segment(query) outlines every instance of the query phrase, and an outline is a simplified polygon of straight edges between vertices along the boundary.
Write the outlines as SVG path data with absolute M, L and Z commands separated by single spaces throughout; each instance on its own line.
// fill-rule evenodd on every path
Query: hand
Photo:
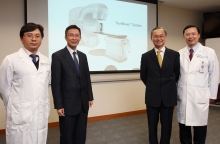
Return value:
M 92 108 L 93 102 L 93 101 L 89 101 L 88 103 L 90 108 L 91 106 Z
M 210 99 L 209 102 L 211 103 L 215 102 L 215 99 Z
M 60 108 L 62 109 L 57 109 L 57 112 L 59 116 L 65 116 L 64 113 L 64 108 Z

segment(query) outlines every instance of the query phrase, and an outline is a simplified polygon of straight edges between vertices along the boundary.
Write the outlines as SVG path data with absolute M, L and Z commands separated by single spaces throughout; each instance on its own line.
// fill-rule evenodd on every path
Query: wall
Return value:
M 190 24 L 198 26 L 201 30 L 202 26 L 202 13 L 187 10 L 183 9 L 179 9 L 174 7 L 166 6 L 162 4 L 160 4 L 158 8 L 159 9 L 159 13 L 158 18 L 159 16 L 158 22 L 158 26 L 161 26 L 165 28 L 168 33 L 168 35 L 166 45 L 167 47 L 175 50 L 179 50 L 184 47 L 186 46 L 186 44 L 183 38 L 183 32 L 182 32 L 185 26 L 190 25 Z M 201 40 L 202 44 L 204 41 L 205 40 Z
M 134 74 L 116 74 L 100 75 L 102 74 L 91 75 L 93 83 L 92 86 L 95 100 L 94 105 L 90 110 L 89 117 L 91 117 L 112 114 L 133 111 L 145 109 L 144 98 L 145 87 L 139 79 L 139 73 Z M 19 38 L 19 31 L 21 27 L 24 23 L 24 11 L 23 0 L 12 0 L 8 1 L 0 1 L 0 29 L 1 33 L 0 38 L 0 46 L 1 50 L 0 57 L 1 62 L 6 55 L 18 50 L 21 45 Z M 196 12 L 159 5 L 159 26 L 163 26 L 168 32 L 168 38 L 166 46 L 176 50 L 178 50 L 186 45 L 182 37 L 182 30 L 186 25 L 191 24 L 201 25 L 201 14 Z M 0 120 L 0 129 L 5 129 L 5 109 L 1 100 L 0 101 L 0 111 L 1 115 Z M 54 122 L 58 121 L 56 112 L 53 108 L 53 101 L 51 96 L 51 113 L 49 118 L 49 122 Z M 114 82 L 119 79 L 134 79 L 130 81 L 126 81 Z M 112 82 L 96 82 L 98 81 L 107 80 L 105 79 L 113 81 Z M 14 6 L 11 6 L 12 2 Z
M 0 64 L 5 56 L 18 50 L 22 45 L 19 38 L 19 32 L 24 23 L 24 4 L 23 0 L 13 0 L 9 1 L 5 0 L 1 0 L 0 3 L 0 51 L 1 49 L 0 56 Z M 5 109 L 2 100 L 0 100 L 0 129 L 4 129 L 5 127 Z M 12 5 L 13 3 L 13 7 Z
M 210 48 L 214 49 L 219 61 L 220 61 L 220 48 L 219 50 L 220 44 L 220 38 L 209 38 L 205 40 L 206 46 L 210 47 Z M 220 76 L 219 78 L 219 83 L 220 81 Z M 220 62 L 219 65 L 220 67 Z M 219 95 L 220 96 L 220 92 Z M 220 97 L 218 98 L 220 99 Z

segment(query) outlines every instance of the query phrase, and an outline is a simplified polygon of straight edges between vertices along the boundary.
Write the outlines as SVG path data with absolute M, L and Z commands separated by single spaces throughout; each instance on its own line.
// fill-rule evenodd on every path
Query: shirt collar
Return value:
M 165 51 L 165 46 L 164 46 L 160 49 L 161 51 L 162 52 L 164 53 Z M 157 53 L 158 49 L 156 48 L 154 48 L 156 53 Z
M 197 43 L 193 48 L 192 47 L 194 54 L 198 48 L 200 44 L 201 43 Z M 189 52 L 191 48 L 188 46 L 187 47 Z
M 75 52 L 76 52 L 77 55 L 77 50 L 75 50 L 71 49 L 68 45 L 66 46 L 68 50 L 72 55 L 74 51 Z
M 29 56 L 32 54 L 30 51 L 25 48 L 23 48 L 26 54 Z M 39 55 L 39 51 L 37 51 L 36 55 L 40 56 Z

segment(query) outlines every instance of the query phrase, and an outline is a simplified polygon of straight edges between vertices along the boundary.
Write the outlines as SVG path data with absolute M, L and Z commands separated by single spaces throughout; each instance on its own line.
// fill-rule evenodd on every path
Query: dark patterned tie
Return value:
M 193 57 L 193 52 L 194 52 L 192 48 L 190 48 L 189 52 L 190 50 L 190 54 L 189 56 L 190 62 Z
M 76 52 L 73 52 L 74 62 L 77 69 L 79 75 L 80 69 L 79 68 L 79 64 L 77 59 L 76 56 Z
M 32 57 L 32 60 L 34 64 L 37 62 L 36 59 L 38 56 L 39 55 L 31 54 L 30 53 L 30 57 Z

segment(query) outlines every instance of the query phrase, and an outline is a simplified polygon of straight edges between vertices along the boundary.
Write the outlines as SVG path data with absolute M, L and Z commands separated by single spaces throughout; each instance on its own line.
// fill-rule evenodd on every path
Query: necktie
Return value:
M 159 50 L 157 52 L 157 58 L 159 63 L 160 69 L 162 66 L 162 58 L 160 54 L 160 52 L 161 52 L 163 51 Z
M 79 65 L 78 61 L 76 57 L 76 52 L 73 52 L 74 62 L 77 69 L 79 75 L 80 70 L 79 69 Z
M 191 58 L 192 60 L 194 50 L 191 48 L 190 47 L 190 51 L 189 49 L 190 53 L 189 58 L 191 62 Z
M 31 54 L 30 53 L 30 57 L 32 57 L 32 60 L 34 64 L 37 62 L 36 59 L 38 56 L 39 55 Z

